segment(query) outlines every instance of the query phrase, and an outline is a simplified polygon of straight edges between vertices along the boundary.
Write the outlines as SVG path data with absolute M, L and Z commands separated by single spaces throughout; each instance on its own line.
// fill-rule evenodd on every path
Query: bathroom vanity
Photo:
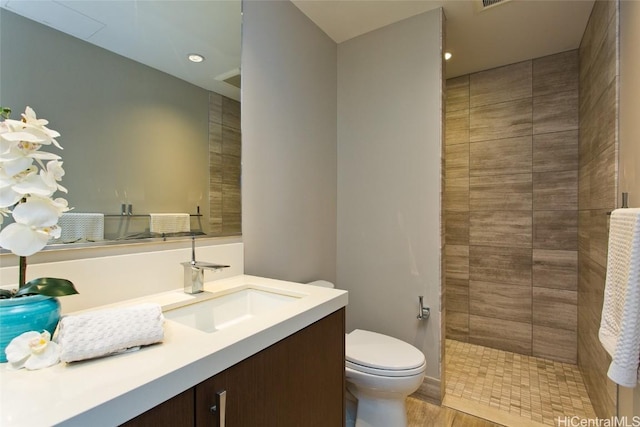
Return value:
M 5 364 L 0 367 L 0 426 L 47 426 L 54 425 L 77 426 L 154 426 L 161 425 L 184 426 L 300 426 L 338 426 L 344 423 L 344 321 L 347 292 L 251 276 L 242 275 L 205 284 L 205 292 L 190 296 L 179 290 L 157 294 L 109 306 L 124 306 L 144 302 L 155 302 L 161 305 L 166 316 L 164 342 L 137 351 L 88 361 L 63 364 L 39 371 L 10 371 Z M 215 313 L 224 313 L 223 323 L 212 324 L 211 310 L 215 303 Z M 250 313 L 238 313 L 238 307 L 245 306 L 246 298 L 252 298 L 249 305 L 263 307 L 250 309 Z M 204 321 L 192 323 L 194 311 L 205 312 Z

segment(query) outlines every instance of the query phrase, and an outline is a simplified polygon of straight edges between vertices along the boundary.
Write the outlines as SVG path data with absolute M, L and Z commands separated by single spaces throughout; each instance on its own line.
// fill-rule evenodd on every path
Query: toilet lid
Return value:
M 346 366 L 358 370 L 363 370 L 374 374 L 379 370 L 381 375 L 407 375 L 409 370 L 414 372 L 423 370 L 425 365 L 425 358 L 423 353 L 413 346 L 405 342 L 389 336 L 373 332 L 357 329 L 346 335 Z

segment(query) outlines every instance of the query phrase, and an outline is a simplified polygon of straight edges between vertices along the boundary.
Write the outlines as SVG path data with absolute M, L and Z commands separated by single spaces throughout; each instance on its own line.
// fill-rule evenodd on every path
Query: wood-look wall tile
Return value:
M 567 211 L 533 211 L 533 248 L 540 249 L 577 250 L 577 237 L 578 219 L 577 210 L 571 210 Z
M 236 129 L 231 128 L 223 125 L 222 130 L 222 152 L 224 155 L 233 156 L 240 158 L 241 156 L 241 136 L 240 132 Z
M 542 326 L 533 324 L 533 344 L 532 355 L 534 356 L 566 363 L 577 364 L 577 335 L 574 331 L 570 331 Z
M 475 344 L 522 354 L 530 355 L 532 350 L 532 325 L 529 323 L 516 322 L 500 319 L 471 315 L 469 317 L 469 342 Z
M 222 95 L 209 91 L 209 123 L 222 124 Z
M 497 283 L 506 283 L 524 286 L 531 286 L 532 280 L 532 250 L 523 248 L 505 247 L 469 246 L 469 264 L 468 277 L 472 280 L 477 281 Z
M 577 291 L 578 257 L 577 251 L 549 250 L 533 249 L 533 277 L 532 281 L 534 287 L 541 287 Z
M 222 99 L 222 125 L 239 130 L 241 129 L 241 109 L 240 102 L 223 96 Z
M 469 144 L 458 144 L 454 145 L 447 145 L 445 148 L 445 178 L 464 178 L 469 176 Z
M 469 147 L 469 168 L 470 176 L 503 175 L 526 173 L 531 172 L 532 168 L 532 136 L 525 136 L 523 137 L 509 138 L 497 140 L 477 142 L 471 143 Z
M 536 135 L 533 136 L 533 172 L 565 171 L 572 170 L 578 170 L 578 149 L 579 143 L 578 130 L 572 130 L 570 131 L 560 132 Z
M 469 246 L 461 245 L 445 245 L 446 269 L 446 280 L 448 281 L 452 279 L 465 280 L 469 280 Z
M 443 203 L 445 211 L 469 211 L 469 178 L 445 178 L 444 203 Z
M 471 245 L 489 246 L 510 247 L 531 248 L 532 240 L 532 221 L 531 212 L 525 211 L 472 211 L 470 214 L 470 224 L 469 239 Z
M 525 323 L 531 323 L 532 315 L 532 295 L 530 286 L 525 286 L 510 284 L 486 282 L 469 280 L 469 313 L 473 315 L 508 320 Z
M 578 90 L 560 92 L 552 95 L 538 96 L 533 98 L 533 134 L 537 134 L 566 131 L 578 129 L 579 125 L 578 118 Z
M 517 137 L 521 136 L 532 135 L 532 105 L 531 98 L 500 103 L 470 109 L 470 141 L 474 142 Z
M 533 60 L 533 96 L 550 95 L 561 91 L 578 90 L 579 74 L 579 62 L 578 49 L 547 56 Z
M 469 142 L 469 109 L 460 109 L 462 110 L 448 111 L 446 112 L 445 123 L 445 145 L 463 144 Z
M 469 212 L 445 211 L 445 238 L 446 244 L 455 245 L 469 245 Z
M 608 210 L 590 210 L 590 219 L 588 223 L 589 227 L 586 232 L 589 234 L 589 249 L 588 256 L 596 263 L 603 267 L 607 267 L 608 245 L 608 237 L 610 216 L 607 214 Z
M 532 97 L 532 60 L 522 62 L 471 74 L 470 81 L 470 104 L 472 108 L 487 105 L 528 98 Z
M 593 166 L 589 184 L 590 192 L 590 205 L 591 209 L 615 209 L 617 201 L 616 186 L 616 154 L 615 145 L 612 144 L 593 159 Z
M 446 102 L 445 100 L 447 114 L 454 111 L 465 109 L 469 110 L 469 75 L 465 75 L 463 76 L 446 80 Z
M 469 314 L 446 310 L 445 314 L 446 334 L 446 338 L 464 342 L 468 342 L 469 334 Z
M 496 210 L 510 210 L 531 211 L 532 207 L 532 174 L 525 173 L 523 174 L 500 175 L 474 176 L 470 178 L 469 186 L 470 194 L 469 205 L 471 211 Z
M 578 213 L 578 249 L 579 253 L 589 257 L 591 236 L 590 237 L 591 217 L 591 212 L 587 210 L 580 210 Z
M 600 95 L 595 106 L 588 110 L 580 112 L 580 146 L 579 153 L 581 157 L 580 161 L 584 163 L 590 161 L 607 148 L 615 143 L 618 111 L 617 104 L 617 82 L 613 81 Z
M 559 329 L 569 330 L 575 332 L 577 329 L 577 291 L 571 291 L 567 290 L 533 287 L 533 324 Z
M 569 171 L 537 172 L 533 174 L 533 210 L 577 210 L 578 206 L 578 170 L 571 170 Z
M 578 206 L 580 210 L 586 210 L 591 209 L 591 190 L 590 185 L 592 172 L 592 168 L 594 163 L 595 162 L 591 161 L 590 162 L 580 166 L 578 180 Z
M 447 279 L 446 284 L 446 308 L 448 312 L 452 311 L 465 313 L 469 312 L 469 280 L 453 279 Z

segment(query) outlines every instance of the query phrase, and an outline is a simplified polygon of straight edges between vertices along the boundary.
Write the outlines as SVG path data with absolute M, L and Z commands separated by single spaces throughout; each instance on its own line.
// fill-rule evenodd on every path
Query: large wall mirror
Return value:
M 240 175 L 240 78 L 241 0 L 209 1 L 74 0 L 70 1 L 0 0 L 0 104 L 13 110 L 11 118 L 18 118 L 26 106 L 31 106 L 39 116 L 49 120 L 49 127 L 62 133 L 58 140 L 65 150 L 48 150 L 62 156 L 66 173 L 61 184 L 68 189 L 67 199 L 74 210 L 60 219 L 64 234 L 53 245 L 102 244 L 152 238 L 178 238 L 187 235 L 225 236 L 241 234 Z M 201 63 L 188 61 L 192 52 L 205 58 Z

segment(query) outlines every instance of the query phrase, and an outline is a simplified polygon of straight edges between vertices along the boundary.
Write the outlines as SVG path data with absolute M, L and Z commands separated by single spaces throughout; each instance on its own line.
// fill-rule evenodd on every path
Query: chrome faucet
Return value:
M 195 252 L 195 236 L 192 236 L 192 254 L 191 261 L 181 263 L 184 267 L 184 292 L 190 294 L 195 294 L 203 291 L 204 275 L 204 270 L 207 269 L 217 271 L 231 266 L 227 265 L 223 265 L 211 263 L 200 262 L 196 261 Z

